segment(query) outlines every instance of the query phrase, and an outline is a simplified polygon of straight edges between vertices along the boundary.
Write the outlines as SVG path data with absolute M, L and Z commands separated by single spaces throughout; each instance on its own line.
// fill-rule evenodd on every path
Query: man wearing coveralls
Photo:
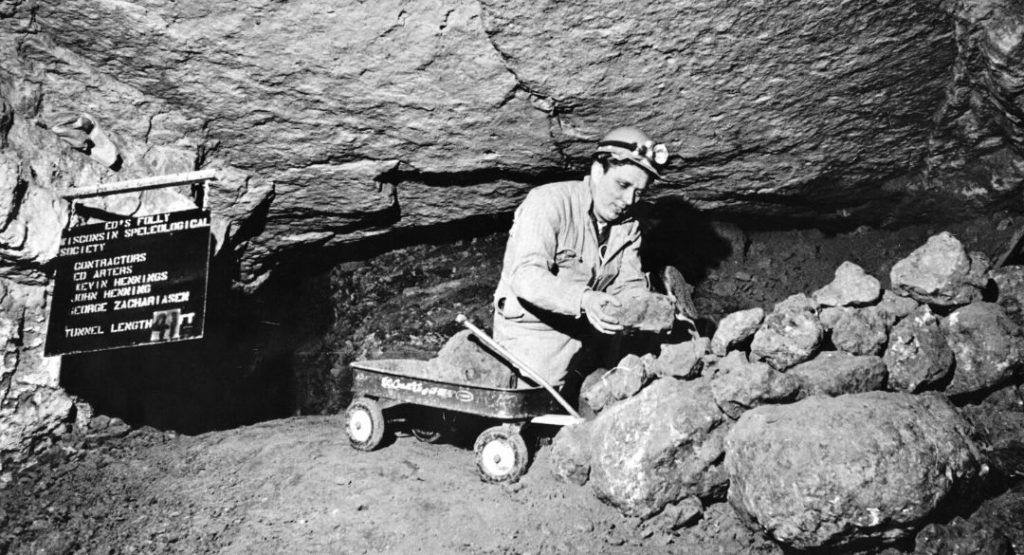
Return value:
M 596 363 L 590 350 L 595 339 L 621 332 L 623 327 L 608 309 L 621 304 L 616 296 L 633 289 L 648 288 L 639 257 L 640 228 L 629 212 L 655 179 L 660 178 L 658 169 L 668 158 L 664 145 L 655 144 L 641 131 L 630 126 L 612 130 L 597 145 L 589 175 L 582 180 L 553 183 L 533 188 L 516 211 L 505 252 L 501 277 L 495 293 L 494 338 L 527 364 L 553 386 L 562 386 L 570 372 L 591 371 Z

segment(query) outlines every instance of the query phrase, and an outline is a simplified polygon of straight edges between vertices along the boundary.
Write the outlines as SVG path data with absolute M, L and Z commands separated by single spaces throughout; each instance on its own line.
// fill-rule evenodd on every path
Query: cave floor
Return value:
M 343 416 L 289 418 L 191 437 L 142 427 L 121 437 L 54 458 L 53 465 L 41 465 L 20 476 L 4 490 L 0 505 L 0 553 L 413 553 L 778 553 L 777 547 L 742 527 L 725 504 L 709 506 L 705 519 L 674 534 L 648 531 L 595 498 L 589 488 L 556 482 L 548 468 L 550 447 L 537 449 L 526 475 L 515 485 L 489 485 L 477 478 L 472 449 L 446 444 L 426 444 L 401 434 L 374 452 L 352 450 L 343 434 Z

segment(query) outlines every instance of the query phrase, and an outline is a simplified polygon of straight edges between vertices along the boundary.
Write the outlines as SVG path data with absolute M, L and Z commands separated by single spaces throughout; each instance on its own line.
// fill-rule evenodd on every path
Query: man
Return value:
M 648 288 L 639 257 L 640 229 L 630 212 L 655 179 L 660 179 L 659 168 L 669 158 L 665 145 L 655 144 L 639 128 L 623 127 L 609 132 L 597 145 L 589 175 L 583 180 L 548 184 L 532 190 L 516 212 L 504 256 L 502 273 L 495 294 L 494 339 L 510 350 L 553 386 L 563 385 L 569 372 L 591 371 L 596 363 L 591 350 L 595 331 L 608 337 L 624 329 L 615 317 L 613 308 L 621 305 L 617 296 L 634 289 Z

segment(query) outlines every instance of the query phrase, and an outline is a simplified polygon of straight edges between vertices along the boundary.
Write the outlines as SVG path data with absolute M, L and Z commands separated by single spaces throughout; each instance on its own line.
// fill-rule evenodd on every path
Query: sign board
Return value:
M 64 231 L 57 260 L 45 353 L 51 355 L 91 351 L 201 338 L 203 334 L 210 250 L 210 212 L 201 210 L 189 210 L 79 226 Z

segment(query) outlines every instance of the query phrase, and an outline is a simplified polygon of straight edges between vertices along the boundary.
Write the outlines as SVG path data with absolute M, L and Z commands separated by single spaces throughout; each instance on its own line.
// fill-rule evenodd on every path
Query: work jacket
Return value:
M 592 212 L 592 185 L 588 177 L 582 181 L 557 182 L 532 189 L 516 212 L 505 252 L 501 277 L 494 296 L 495 315 L 494 338 L 554 385 L 562 383 L 591 330 L 585 318 L 581 318 L 581 300 L 585 291 L 592 290 L 618 294 L 631 288 L 647 288 L 639 257 L 640 232 L 638 223 L 632 218 L 612 225 L 602 254 Z

